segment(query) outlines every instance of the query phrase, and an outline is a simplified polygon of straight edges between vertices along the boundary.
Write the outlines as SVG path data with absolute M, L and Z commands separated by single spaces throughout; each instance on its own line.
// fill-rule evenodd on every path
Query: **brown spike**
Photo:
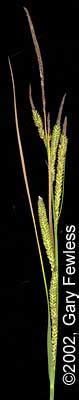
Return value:
M 47 129 L 46 128 L 46 102 L 45 98 L 44 83 L 44 72 L 43 63 L 40 50 L 36 36 L 33 24 L 27 8 L 25 7 L 24 6 L 24 10 L 27 16 L 29 24 L 32 37 L 36 53 L 38 62 L 39 69 L 41 82 L 42 99 L 43 107 L 44 121 L 44 125 L 45 133 Z
M 60 124 L 62 112 L 65 99 L 66 95 L 66 93 L 65 93 L 60 104 L 60 105 L 57 118 L 56 123 L 59 124 Z
M 30 28 L 30 29 L 32 36 L 33 41 L 36 53 L 38 61 L 40 73 L 40 75 L 42 78 L 43 80 L 43 75 L 44 73 L 43 68 L 43 64 L 40 50 L 37 40 L 33 24 L 29 13 L 27 8 L 25 7 L 24 6 L 24 10 L 27 16 Z

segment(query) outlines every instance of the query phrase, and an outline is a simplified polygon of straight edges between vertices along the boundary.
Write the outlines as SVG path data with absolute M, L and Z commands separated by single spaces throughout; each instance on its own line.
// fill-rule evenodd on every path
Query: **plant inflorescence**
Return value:
M 15 87 L 13 73 L 11 63 L 9 58 L 9 65 L 11 74 L 13 89 L 14 103 L 15 119 L 18 143 L 24 179 L 29 202 L 31 212 L 35 231 L 36 238 L 39 254 L 46 293 L 48 312 L 47 344 L 48 364 L 48 370 L 50 385 L 50 400 L 54 400 L 54 388 L 55 382 L 56 362 L 57 350 L 58 328 L 58 303 L 59 305 L 58 296 L 59 291 L 58 284 L 58 224 L 63 204 L 64 192 L 65 170 L 66 156 L 68 140 L 66 133 L 67 129 L 67 117 L 64 118 L 63 128 L 61 130 L 61 119 L 62 111 L 66 95 L 64 94 L 60 105 L 56 122 L 53 128 L 51 130 L 50 123 L 50 114 L 46 112 L 46 104 L 44 82 L 44 71 L 42 59 L 40 50 L 33 25 L 32 21 L 27 8 L 24 8 L 28 20 L 33 41 L 37 57 L 40 75 L 41 89 L 42 99 L 43 117 L 43 121 L 33 102 L 31 84 L 29 86 L 29 96 L 32 113 L 33 120 L 38 132 L 40 138 L 43 142 L 45 147 L 47 156 L 48 176 L 48 218 L 47 213 L 43 198 L 40 196 L 38 196 L 38 214 L 41 233 L 48 260 L 51 270 L 50 288 L 48 289 L 42 255 L 38 235 L 34 213 L 30 194 L 25 163 L 24 158 L 21 142 L 18 119 L 17 112 L 16 100 Z

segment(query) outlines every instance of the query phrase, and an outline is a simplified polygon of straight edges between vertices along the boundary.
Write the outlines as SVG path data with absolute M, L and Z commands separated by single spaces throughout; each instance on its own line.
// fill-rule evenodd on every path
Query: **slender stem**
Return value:
M 50 385 L 50 400 L 54 400 L 54 387 L 53 386 L 51 387 Z
M 56 223 L 55 230 L 55 256 L 56 264 L 57 278 L 57 300 L 56 304 L 57 310 L 57 341 L 58 343 L 58 316 L 59 302 L 59 292 L 58 294 L 59 288 L 59 281 L 58 266 L 58 244 L 57 229 L 57 225 Z M 55 367 L 55 372 L 56 370 L 56 366 L 57 352 L 57 343 L 56 344 L 56 352 Z
M 26 170 L 24 158 L 22 147 L 20 136 L 18 121 L 17 111 L 16 100 L 15 88 L 13 74 L 11 64 L 9 58 L 9 64 L 11 75 L 13 88 L 14 102 L 15 119 L 16 128 L 18 143 L 20 155 L 22 168 L 24 180 L 25 181 L 25 185 L 29 202 L 32 217 L 35 233 L 38 249 L 40 259 L 42 270 L 42 271 L 44 282 L 46 294 L 48 307 L 49 307 L 49 303 L 48 292 L 47 284 L 45 275 L 43 263 L 41 251 L 39 240 L 37 230 L 35 219 L 32 203 L 30 194 L 28 182 Z
M 58 289 L 58 280 L 59 282 L 58 275 L 58 234 L 57 232 L 58 226 L 55 221 L 55 217 L 54 204 L 54 199 L 53 188 L 52 191 L 52 203 L 53 213 L 54 229 L 54 243 L 55 259 L 55 266 L 57 274 L 57 289 L 56 287 L 57 293 L 56 307 L 57 323 L 57 340 L 58 338 L 58 308 L 59 304 Z M 54 376 L 54 383 L 55 385 L 55 380 L 56 366 L 57 350 L 57 345 L 56 347 L 56 356 L 55 361 Z M 51 393 L 50 400 L 51 400 L 52 397 L 52 400 L 54 400 L 54 387 L 53 389 L 53 394 L 52 391 L 51 391 L 52 395 Z M 49 389 L 51 390 L 51 388 Z
M 66 160 L 64 160 L 64 168 L 63 177 L 63 181 L 62 194 L 61 202 L 59 214 L 59 219 L 61 214 L 63 204 L 64 194 L 64 188 L 65 174 L 65 166 Z
M 48 163 L 48 203 L 49 217 L 49 221 L 50 233 L 52 241 L 52 245 L 54 245 L 53 240 L 54 240 L 53 229 L 52 214 L 52 187 L 51 172 L 51 164 L 50 160 L 51 162 L 50 153 L 50 114 L 48 113 L 47 123 L 48 125 L 47 140 L 47 147 Z
M 53 233 L 52 218 L 52 210 L 51 195 L 52 191 L 51 190 L 51 173 L 50 158 L 50 151 L 49 136 L 48 139 L 48 203 L 49 217 L 49 223 L 50 231 L 52 242 L 53 244 Z
M 57 279 L 58 277 L 58 241 L 57 228 L 57 224 L 55 227 L 55 259 L 56 265 Z M 58 316 L 58 278 L 57 280 L 57 318 Z
M 57 278 L 58 276 L 58 226 L 55 222 L 55 218 L 54 203 L 54 199 L 53 188 L 52 190 L 52 201 L 53 213 L 54 227 L 54 242 L 55 256 L 55 265 L 57 273 Z M 57 315 L 58 313 L 58 283 L 57 285 Z

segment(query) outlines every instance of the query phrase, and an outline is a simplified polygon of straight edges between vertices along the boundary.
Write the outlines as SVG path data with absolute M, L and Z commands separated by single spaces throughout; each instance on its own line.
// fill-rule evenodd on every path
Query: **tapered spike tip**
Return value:
M 66 93 L 65 93 L 61 101 L 59 109 L 57 118 L 56 123 L 58 124 L 59 123 L 60 125 L 61 118 L 63 107 L 65 101 Z
M 38 200 L 42 200 L 42 198 L 39 194 L 38 199 Z
M 67 116 L 65 116 L 63 124 L 63 131 L 66 136 L 67 126 Z
M 30 103 L 33 111 L 34 109 L 35 111 L 34 101 L 33 103 L 32 93 L 31 84 L 29 84 L 29 95 Z

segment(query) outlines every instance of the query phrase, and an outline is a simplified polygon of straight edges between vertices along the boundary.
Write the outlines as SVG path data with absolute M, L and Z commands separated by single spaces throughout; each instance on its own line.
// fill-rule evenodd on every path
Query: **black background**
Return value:
M 42 250 L 48 284 L 50 280 L 50 272 L 41 238 L 38 220 L 37 199 L 40 194 L 47 203 L 47 177 L 46 154 L 43 145 L 33 124 L 29 99 L 29 84 L 31 81 L 34 102 L 38 111 L 42 113 L 41 95 L 39 73 L 36 56 L 29 28 L 28 22 L 22 6 L 27 6 L 33 21 L 43 60 L 45 77 L 45 88 L 47 108 L 51 116 L 51 128 L 56 120 L 60 102 L 65 92 L 67 94 L 63 111 L 62 122 L 66 113 L 68 122 L 67 132 L 68 140 L 68 146 L 66 166 L 64 200 L 62 213 L 59 224 L 59 258 L 60 262 L 59 277 L 59 294 L 60 298 L 59 309 L 59 327 L 58 350 L 56 378 L 55 399 L 69 399 L 71 394 L 78 396 L 79 389 L 78 372 L 78 356 L 79 346 L 78 339 L 76 339 L 76 353 L 77 357 L 76 366 L 76 383 L 70 388 L 65 386 L 62 381 L 62 364 L 63 350 L 62 340 L 64 333 L 70 335 L 71 331 L 63 328 L 62 317 L 65 311 L 65 292 L 62 285 L 63 270 L 65 273 L 65 265 L 62 251 L 65 247 L 65 226 L 71 224 L 76 225 L 76 290 L 78 293 L 78 280 L 79 276 L 78 267 L 78 240 L 79 218 L 79 195 L 78 191 L 79 183 L 79 7 L 75 1 L 65 5 L 55 1 L 55 3 L 20 1 L 17 0 L 12 2 L 5 2 L 1 8 L 0 13 L 0 131 L 0 261 L 0 350 L 1 378 L 3 398 L 6 390 L 6 396 L 16 396 L 31 399 L 31 397 L 48 400 L 49 396 L 49 385 L 47 367 L 47 336 L 47 307 L 44 286 L 35 236 L 28 200 L 25 188 L 21 166 L 17 140 L 14 116 L 12 84 L 8 62 L 8 55 L 10 58 L 14 75 L 16 90 L 17 105 L 19 124 L 22 143 L 32 201 Z M 77 307 L 77 317 L 76 326 L 78 331 L 79 320 L 78 317 L 78 304 Z

